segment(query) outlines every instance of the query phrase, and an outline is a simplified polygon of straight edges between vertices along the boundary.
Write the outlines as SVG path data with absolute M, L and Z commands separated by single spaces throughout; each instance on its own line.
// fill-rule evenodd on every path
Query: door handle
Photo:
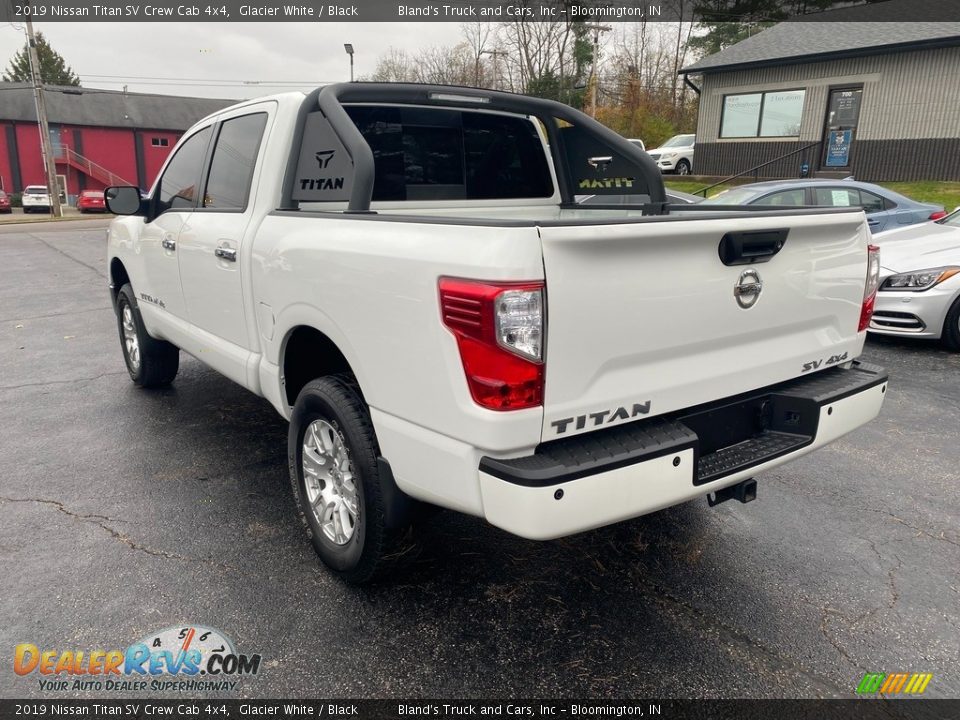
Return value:
M 226 261 L 235 262 L 237 258 L 237 253 L 236 249 L 225 247 L 217 247 L 215 250 L 215 256 Z
M 172 236 L 164 236 L 161 242 L 163 249 L 171 251 L 175 251 L 176 247 L 176 243 Z

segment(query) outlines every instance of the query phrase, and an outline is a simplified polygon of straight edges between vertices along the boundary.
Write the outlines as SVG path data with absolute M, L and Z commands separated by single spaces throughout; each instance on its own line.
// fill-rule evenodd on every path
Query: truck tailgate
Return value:
M 851 360 L 861 352 L 865 333 L 857 333 L 866 275 L 869 232 L 861 212 L 797 213 L 701 218 L 690 216 L 636 223 L 541 226 L 547 297 L 546 370 L 543 441 L 678 410 L 777 383 Z M 784 244 L 768 261 L 726 265 L 718 249 L 725 234 L 779 230 Z M 754 285 L 763 283 L 758 296 L 735 292 L 735 287 Z

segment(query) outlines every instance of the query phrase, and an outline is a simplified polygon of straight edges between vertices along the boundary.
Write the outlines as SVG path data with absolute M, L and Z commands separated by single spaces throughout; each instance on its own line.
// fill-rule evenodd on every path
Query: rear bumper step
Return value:
M 582 435 L 542 443 L 531 456 L 505 460 L 483 457 L 480 463 L 480 472 L 512 484 L 534 488 L 548 487 L 671 455 L 678 465 L 680 453 L 693 449 L 693 485 L 699 486 L 739 473 L 811 445 L 817 437 L 822 411 L 832 414 L 831 404 L 886 383 L 889 376 L 883 368 L 855 361 L 849 369 L 834 368 L 741 395 L 659 417 L 626 424 Z

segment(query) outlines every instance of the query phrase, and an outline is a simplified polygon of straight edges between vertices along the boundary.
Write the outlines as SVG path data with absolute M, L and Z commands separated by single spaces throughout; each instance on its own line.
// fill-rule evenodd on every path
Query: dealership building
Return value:
M 127 184 L 148 189 L 182 133 L 201 118 L 232 103 L 226 100 L 132 93 L 74 87 L 46 87 L 45 97 L 53 153 L 60 182 L 71 202 L 84 189 L 101 189 L 112 184 Z M 33 90 L 29 83 L 0 83 L 0 189 L 15 193 L 30 185 L 47 185 L 42 155 Z
M 823 19 L 836 18 L 836 22 L 796 21 L 781 23 L 680 70 L 701 90 L 693 172 L 700 175 L 727 176 L 749 170 L 760 178 L 810 176 L 837 177 L 853 176 L 864 181 L 960 180 L 960 22 L 875 22 L 850 20 L 875 18 L 878 5 L 823 12 Z

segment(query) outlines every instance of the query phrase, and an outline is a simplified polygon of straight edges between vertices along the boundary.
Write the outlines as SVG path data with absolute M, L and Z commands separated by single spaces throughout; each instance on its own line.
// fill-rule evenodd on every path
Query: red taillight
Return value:
M 880 261 L 880 247 L 873 245 L 868 245 L 868 257 L 866 281 L 859 323 L 858 332 L 865 331 L 869 326 L 874 310 L 876 296 L 879 285 Z
M 946 217 L 947 213 L 941 209 L 940 211 L 936 211 L 930 214 L 928 220 L 932 221 L 939 220 Z
M 538 406 L 543 402 L 544 366 L 542 359 L 543 313 L 543 282 L 497 283 L 441 277 L 439 285 L 442 322 L 456 337 L 466 379 L 473 400 L 483 407 L 494 410 L 513 410 Z

